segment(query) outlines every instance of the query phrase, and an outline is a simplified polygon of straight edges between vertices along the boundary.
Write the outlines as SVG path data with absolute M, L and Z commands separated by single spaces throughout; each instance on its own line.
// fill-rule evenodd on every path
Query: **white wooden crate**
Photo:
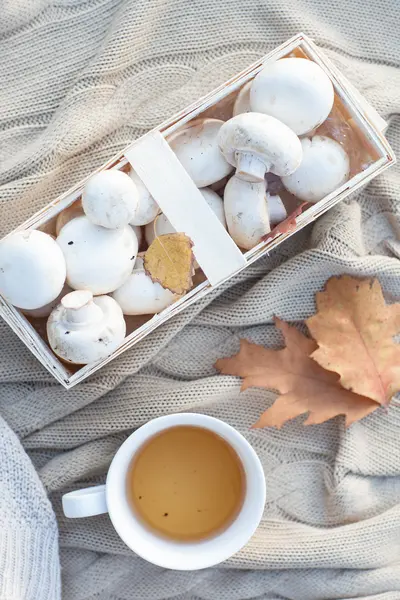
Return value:
M 124 169 L 131 163 L 159 203 L 163 211 L 178 231 L 185 231 L 194 239 L 199 253 L 196 257 L 207 277 L 182 298 L 158 314 L 141 319 L 127 318 L 129 333 L 119 348 L 107 358 L 92 364 L 75 368 L 60 362 L 49 348 L 45 336 L 45 320 L 29 320 L 17 309 L 0 296 L 0 314 L 19 337 L 39 360 L 65 388 L 69 389 L 133 346 L 163 323 L 253 262 L 273 249 L 354 191 L 368 182 L 395 162 L 395 157 L 384 135 L 386 123 L 313 42 L 305 35 L 300 33 L 216 89 L 127 147 L 97 171 L 109 168 Z M 261 242 L 254 248 L 244 253 L 237 249 L 186 173 L 182 174 L 182 168 L 163 139 L 193 119 L 206 115 L 219 117 L 225 111 L 227 119 L 235 97 L 239 90 L 261 70 L 264 64 L 294 53 L 318 63 L 331 79 L 335 90 L 335 101 L 351 123 L 358 140 L 370 159 L 364 169 L 353 174 L 347 182 L 319 202 L 306 208 L 296 219 L 296 227 L 283 233 L 278 230 L 266 241 Z M 52 202 L 16 229 L 40 228 L 48 230 L 58 214 L 79 199 L 87 178 Z M 174 178 L 164 182 L 162 189 L 157 184 L 156 170 L 149 170 L 149 154 L 160 165 L 170 160 L 171 170 L 180 179 L 178 187 Z M 185 198 L 191 206 L 196 218 L 191 217 L 184 205 Z M 212 261 L 212 252 L 217 248 L 219 261 Z M 180 185 L 186 192 L 179 194 Z

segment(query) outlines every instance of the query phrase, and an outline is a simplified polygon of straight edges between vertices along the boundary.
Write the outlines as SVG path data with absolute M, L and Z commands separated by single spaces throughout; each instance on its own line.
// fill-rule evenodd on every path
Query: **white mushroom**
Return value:
M 250 99 L 250 91 L 253 81 L 251 80 L 244 85 L 240 90 L 236 98 L 233 109 L 233 116 L 249 112 L 251 112 Z
M 208 119 L 199 119 L 194 121 L 186 127 L 179 130 L 167 138 L 169 144 L 192 179 L 198 188 L 202 188 L 212 184 L 227 176 L 232 170 L 231 166 L 225 159 L 218 147 L 217 136 L 223 124 L 222 120 L 206 118 Z
M 266 186 L 265 182 L 248 182 L 234 175 L 226 186 L 224 196 L 224 203 L 227 225 L 229 233 L 237 245 L 241 248 L 248 250 L 252 248 L 258 244 L 263 236 L 270 232 L 270 225 L 268 209 L 266 197 Z
M 56 221 L 56 227 L 55 225 L 56 232 L 56 236 L 58 236 L 63 226 L 76 217 L 83 216 L 84 212 L 82 206 L 82 201 L 78 200 L 58 214 Z
M 122 229 L 108 229 L 92 224 L 87 217 L 83 216 L 74 219 L 63 227 L 57 239 L 58 244 L 64 254 L 67 266 L 67 283 L 71 288 L 81 290 L 89 290 L 95 295 L 99 295 L 109 293 L 121 286 L 131 273 L 138 250 L 138 243 L 136 235 L 131 226 L 126 226 Z
M 112 296 L 119 305 L 125 315 L 136 315 L 153 314 L 158 313 L 177 300 L 179 297 L 163 287 L 158 283 L 153 282 L 149 275 L 145 272 L 142 258 L 138 257 L 131 275 L 123 285 L 113 292 Z
M 334 100 L 334 91 L 332 83 L 328 76 L 318 64 L 310 60 L 302 58 L 285 58 L 266 64 L 255 78 L 251 86 L 250 97 L 251 110 L 272 116 L 280 120 L 293 130 L 298 136 L 309 132 L 322 123 L 328 116 L 332 108 Z
M 72 290 L 66 283 L 62 289 L 59 295 L 51 302 L 39 308 L 30 310 L 26 309 L 21 309 L 21 312 L 26 316 L 37 318 L 43 318 L 48 317 L 54 308 L 59 304 L 61 300 L 64 296 L 72 291 Z
M 37 309 L 53 301 L 60 293 L 65 282 L 66 274 L 66 262 L 61 250 L 53 238 L 49 235 L 37 230 L 24 230 L 10 235 L 0 242 L 0 294 L 9 302 L 20 309 Z
M 281 222 L 287 218 L 287 211 L 283 202 L 279 195 L 271 195 L 268 191 L 266 195 L 269 217 L 271 227 L 274 226 Z
M 175 233 L 176 231 L 170 222 L 164 214 L 162 214 L 157 217 L 155 221 L 145 226 L 145 238 L 148 245 L 150 245 L 154 240 L 156 236 L 158 236 L 170 233 Z M 220 196 L 212 190 L 208 188 L 204 188 L 200 190 L 207 203 L 216 215 L 226 229 L 226 223 L 223 202 Z
M 84 188 L 82 195 L 82 203 L 83 209 L 87 217 L 96 225 L 112 229 L 122 228 L 128 224 L 133 218 L 138 207 L 139 198 L 136 186 L 132 179 L 128 175 L 121 171 L 114 169 L 99 172 L 89 179 Z
M 288 175 L 294 172 L 300 164 L 302 156 L 302 150 L 299 138 L 285 125 L 273 117 L 258 113 L 246 113 L 235 116 L 224 124 L 219 131 L 218 140 L 219 146 L 227 161 L 236 167 L 236 175 L 240 178 L 250 182 L 263 182 L 266 171 L 281 176 Z
M 88 364 L 105 358 L 115 351 L 125 338 L 126 324 L 120 307 L 110 296 L 101 296 L 94 298 L 90 291 L 79 290 L 70 293 L 63 297 L 60 304 L 52 311 L 47 323 L 47 333 L 50 345 L 54 353 L 64 361 L 75 364 Z
M 339 143 L 327 137 L 319 136 L 315 136 L 311 139 L 307 138 L 302 139 L 301 143 L 303 148 L 303 159 L 299 168 L 291 175 L 282 178 L 282 182 L 288 191 L 301 200 L 315 203 L 320 200 L 343 184 L 348 179 L 350 170 L 350 163 L 348 155 Z
M 142 181 L 133 169 L 129 172 L 129 176 L 135 184 L 138 194 L 138 206 L 133 218 L 130 220 L 131 225 L 142 226 L 147 224 L 154 220 L 160 211 L 159 207 Z

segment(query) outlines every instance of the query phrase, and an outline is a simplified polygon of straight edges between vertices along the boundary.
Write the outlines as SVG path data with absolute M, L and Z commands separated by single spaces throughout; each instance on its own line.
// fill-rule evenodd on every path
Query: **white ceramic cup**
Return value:
M 198 570 L 215 565 L 229 558 L 243 547 L 250 539 L 260 522 L 265 504 L 266 488 L 263 468 L 255 451 L 243 436 L 231 426 L 215 418 L 199 414 L 183 414 L 170 415 L 154 419 L 138 429 L 121 445 L 110 466 L 105 485 L 79 490 L 65 494 L 62 499 L 64 514 L 72 518 L 92 516 L 108 512 L 116 532 L 130 549 L 148 561 L 161 567 L 180 570 Z M 244 468 L 246 483 L 245 497 L 241 510 L 233 522 L 222 532 L 213 537 L 193 542 L 178 542 L 158 535 L 143 524 L 133 511 L 127 500 L 126 489 L 127 472 L 133 457 L 143 444 L 156 434 L 173 426 L 199 426 L 214 432 L 226 440 L 238 455 Z

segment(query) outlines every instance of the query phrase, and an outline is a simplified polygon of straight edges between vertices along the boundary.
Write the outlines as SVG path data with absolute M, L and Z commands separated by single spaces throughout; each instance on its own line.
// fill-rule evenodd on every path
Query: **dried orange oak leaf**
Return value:
M 192 286 L 193 259 L 192 244 L 190 238 L 183 233 L 172 233 L 156 237 L 147 250 L 144 257 L 144 266 L 145 270 L 154 282 L 158 282 L 165 288 L 176 294 L 182 294 L 188 291 Z
M 243 377 L 242 390 L 252 387 L 260 387 L 278 390 L 281 394 L 270 408 L 265 411 L 253 427 L 258 428 L 269 426 L 280 428 L 286 421 L 305 413 L 309 413 L 304 425 L 321 423 L 338 415 L 345 415 L 347 426 L 376 410 L 380 406 L 376 402 L 345 390 L 339 385 L 339 376 L 320 367 L 310 356 L 317 346 L 314 340 L 309 339 L 293 327 L 276 318 L 274 323 L 282 332 L 287 346 L 281 350 L 271 350 L 241 339 L 240 352 L 235 356 L 218 360 L 215 366 L 221 373 Z
M 339 373 L 341 386 L 360 395 L 366 396 L 383 405 L 387 405 L 395 393 L 400 390 L 400 345 L 393 342 L 393 336 L 400 332 L 400 304 L 386 305 L 378 280 L 358 279 L 347 276 L 333 277 L 327 282 L 325 290 L 316 294 L 317 314 L 307 320 L 307 325 L 318 346 L 311 357 L 326 369 Z

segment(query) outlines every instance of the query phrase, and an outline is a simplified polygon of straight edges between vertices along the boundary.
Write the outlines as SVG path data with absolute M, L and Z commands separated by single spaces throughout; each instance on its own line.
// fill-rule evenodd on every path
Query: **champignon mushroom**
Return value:
M 245 113 L 233 117 L 222 126 L 219 132 L 218 139 L 219 146 L 227 161 L 236 167 L 236 176 L 250 182 L 263 182 L 265 174 L 268 171 L 280 176 L 288 175 L 294 172 L 300 164 L 302 156 L 302 149 L 300 141 L 296 134 L 288 127 L 273 117 L 258 113 Z
M 332 83 L 328 76 L 318 64 L 310 60 L 302 58 L 284 58 L 273 62 L 267 63 L 254 79 L 250 91 L 250 103 L 252 111 L 263 113 L 275 117 L 287 125 L 299 136 L 309 132 L 322 123 L 328 116 L 332 108 L 334 100 L 334 91 Z
M 138 206 L 139 197 L 136 186 L 132 179 L 125 173 L 116 169 L 112 169 L 99 172 L 89 179 L 84 188 L 82 195 L 82 206 L 85 213 L 92 223 L 106 228 L 113 229 L 123 228 L 133 219 Z
M 187 126 L 170 135 L 167 140 L 172 149 L 194 182 L 197 187 L 202 188 L 212 184 L 227 176 L 232 170 L 231 166 L 225 159 L 219 150 L 217 140 L 218 134 L 223 124 L 222 120 L 206 118 L 195 120 Z
M 56 231 L 56 236 L 58 236 L 63 226 L 73 219 L 80 216 L 84 216 L 84 213 L 81 200 L 78 200 L 58 214 L 55 227 Z
M 169 290 L 164 288 L 158 283 L 153 281 L 145 271 L 142 257 L 138 257 L 133 270 L 129 277 L 122 286 L 113 292 L 112 296 L 119 305 L 125 315 L 141 315 L 158 313 L 177 300 L 178 296 L 174 294 Z
M 350 163 L 348 155 L 339 143 L 330 138 L 321 136 L 315 136 L 311 139 L 307 138 L 302 139 L 301 143 L 303 148 L 303 159 L 299 168 L 291 175 L 282 178 L 282 182 L 286 189 L 301 200 L 315 203 L 320 200 L 343 184 L 348 179 L 350 170 Z
M 247 250 L 251 249 L 260 242 L 262 237 L 270 231 L 270 225 L 268 209 L 266 197 L 266 186 L 265 182 L 248 182 L 234 175 L 229 181 L 226 186 L 224 194 L 224 205 L 227 224 L 229 233 L 237 245 L 241 248 Z
M 157 217 L 155 221 L 145 226 L 145 238 L 148 245 L 150 245 L 154 240 L 156 236 L 158 236 L 170 233 L 175 233 L 176 231 L 170 222 L 164 214 L 162 214 Z M 209 188 L 202 188 L 200 191 L 207 203 L 216 215 L 224 227 L 226 228 L 226 223 L 223 202 L 219 195 Z
M 88 364 L 107 357 L 121 344 L 124 339 L 126 331 L 126 324 L 120 307 L 110 296 L 101 296 L 94 298 L 90 291 L 79 290 L 71 292 L 62 298 L 61 302 L 52 312 L 47 323 L 47 333 L 50 345 L 54 353 L 64 361 L 74 364 Z
M 65 257 L 67 268 L 67 282 L 70 287 L 76 290 L 89 290 L 95 295 L 99 295 L 109 293 L 121 286 L 131 273 L 138 250 L 138 240 L 132 227 L 128 225 L 121 229 L 107 229 L 93 224 L 84 216 L 73 219 L 63 227 L 57 239 L 57 243 L 61 249 Z
M 236 98 L 233 109 L 233 116 L 249 112 L 251 112 L 250 99 L 250 91 L 253 81 L 249 81 L 241 88 Z
M 39 308 L 53 301 L 60 293 L 65 282 L 66 274 L 66 262 L 61 250 L 52 236 L 36 230 L 24 230 L 10 235 L 0 242 L 0 293 L 7 301 L 18 308 L 31 310 Z
M 50 315 L 52 311 L 60 302 L 63 296 L 64 296 L 73 290 L 65 283 L 59 295 L 51 302 L 39 308 L 30 310 L 26 309 L 21 309 L 21 312 L 26 316 L 34 318 L 46 318 Z
M 129 172 L 129 176 L 135 184 L 138 194 L 138 206 L 133 218 L 130 220 L 131 225 L 142 226 L 147 224 L 154 220 L 160 211 L 159 207 L 142 181 L 133 169 Z
M 273 227 L 287 218 L 287 211 L 283 202 L 279 195 L 272 195 L 267 191 L 266 197 L 268 209 L 270 224 Z

